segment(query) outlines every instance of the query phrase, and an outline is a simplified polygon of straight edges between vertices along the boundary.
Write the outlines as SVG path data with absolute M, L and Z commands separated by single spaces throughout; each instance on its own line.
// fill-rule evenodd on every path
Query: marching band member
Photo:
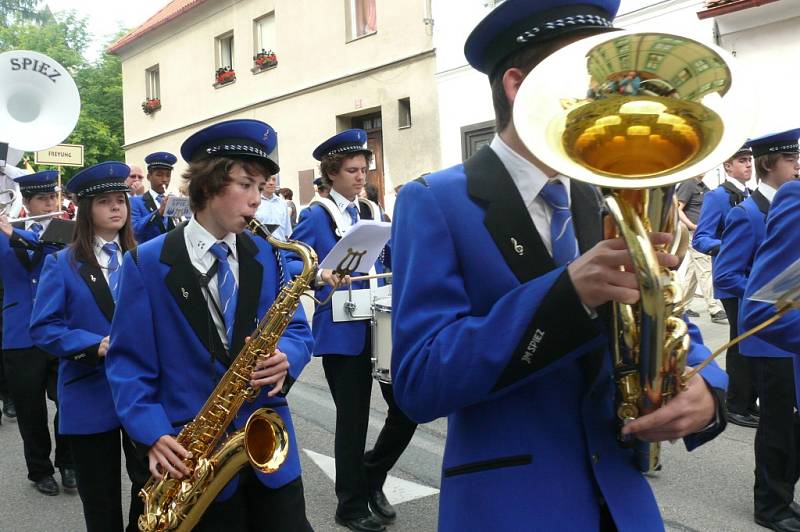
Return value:
M 150 189 L 139 196 L 131 198 L 133 228 L 137 242 L 141 244 L 175 228 L 175 224 L 172 218 L 164 216 L 168 198 L 167 189 L 170 183 L 172 170 L 177 159 L 175 155 L 167 152 L 158 152 L 148 155 L 145 159 L 147 166 L 147 179 L 150 184 Z
M 720 249 L 726 217 L 733 207 L 745 200 L 751 192 L 746 185 L 752 176 L 752 149 L 746 144 L 722 164 L 728 177 L 721 185 L 704 195 L 699 219 L 692 240 L 692 247 L 696 250 L 711 256 L 714 297 L 721 301 L 729 323 L 729 335 L 731 339 L 738 335 L 738 318 L 739 300 L 744 289 L 744 284 L 737 293 L 723 288 L 719 281 L 718 270 L 715 266 Z M 748 360 L 740 354 L 740 348 L 738 344 L 730 347 L 726 353 L 726 371 L 729 376 L 729 381 L 726 406 L 729 421 L 737 425 L 754 428 L 758 426 L 758 420 L 755 388 L 753 384 Z
M 242 348 L 246 339 L 273 303 L 281 285 L 281 269 L 274 250 L 265 240 L 242 232 L 260 204 L 260 191 L 268 176 L 278 173 L 278 165 L 266 156 L 275 148 L 276 134 L 268 124 L 252 120 L 231 120 L 206 127 L 185 141 L 180 152 L 190 167 L 184 175 L 194 216 L 186 225 L 139 246 L 135 253 L 124 256 L 118 305 L 126 311 L 114 313 L 106 369 L 118 415 L 130 437 L 147 451 L 150 472 L 159 479 L 166 470 L 176 479 L 190 473 L 182 460 L 189 454 L 173 437 L 199 412 L 226 369 Z M 289 456 L 277 472 L 266 476 L 246 466 L 210 506 L 194 531 L 243 530 L 308 531 L 298 449 L 286 395 L 309 359 L 312 339 L 303 310 L 299 308 L 278 344 L 275 354 L 259 362 L 251 377 L 253 386 L 261 392 L 254 401 L 243 404 L 232 425 L 239 430 L 253 411 L 265 405 L 279 412 L 291 436 Z
M 60 359 L 58 394 L 60 405 L 59 432 L 68 436 L 77 475 L 78 489 L 82 501 L 87 531 L 123 531 L 120 467 L 120 443 L 126 458 L 126 466 L 132 483 L 128 531 L 138 531 L 137 520 L 143 508 L 138 493 L 149 476 L 132 443 L 118 421 L 105 373 L 104 360 L 106 355 L 123 254 L 136 246 L 131 227 L 125 179 L 130 168 L 121 162 L 103 162 L 78 172 L 68 183 L 68 191 L 77 195 L 80 206 L 73 244 L 66 249 L 48 256 L 40 278 L 40 292 L 48 296 L 37 298 L 32 315 L 30 334 L 36 346 Z
M 367 321 L 333 322 L 331 302 L 317 306 L 313 316 L 314 356 L 323 356 L 323 367 L 336 407 L 335 447 L 337 508 L 335 516 L 336 522 L 356 531 L 380 531 L 385 529 L 384 523 L 396 519 L 396 512 L 383 493 L 383 485 L 387 475 L 409 443 L 417 426 L 395 405 L 391 386 L 382 383 L 381 391 L 389 407 L 388 417 L 374 448 L 365 454 L 372 384 L 370 331 Z M 314 149 L 313 156 L 320 161 L 323 184 L 331 186 L 329 199 L 318 197 L 301 214 L 292 237 L 311 246 L 321 258 L 326 256 L 345 232 L 360 219 L 381 219 L 381 211 L 377 205 L 366 200 L 358 200 L 358 195 L 365 185 L 367 172 L 372 153 L 365 148 L 366 132 L 357 128 L 337 134 Z M 321 270 L 317 277 L 316 298 L 323 301 L 340 279 L 329 270 Z M 353 283 L 353 289 L 368 288 L 366 280 Z M 384 272 L 384 267 L 380 260 L 374 265 L 377 272 Z
M 760 332 L 754 341 L 742 341 L 741 352 L 749 357 L 759 397 L 761 414 L 754 445 L 755 456 L 754 517 L 757 524 L 780 531 L 800 531 L 800 509 L 794 501 L 794 488 L 800 474 L 800 423 L 797 416 L 796 375 L 793 370 L 800 347 L 798 339 L 798 311 L 791 311 L 787 316 Z M 741 330 L 747 330 L 761 323 L 775 313 L 771 304 L 749 300 L 751 295 L 798 259 L 797 214 L 800 202 L 796 178 L 800 172 L 799 128 L 752 141 L 756 170 L 762 179 L 758 190 L 766 196 L 774 196 L 767 217 L 763 240 L 750 269 L 741 309 Z M 735 223 L 732 210 L 728 223 Z
M 633 453 L 618 442 L 608 327 L 604 324 L 605 304 L 612 301 L 634 303 L 640 298 L 624 240 L 602 240 L 601 208 L 594 188 L 559 174 L 541 164 L 519 139 L 511 114 L 518 89 L 530 70 L 550 53 L 583 36 L 608 31 L 620 0 L 508 0 L 497 5 L 474 29 L 464 47 L 469 63 L 490 78 L 498 132 L 491 144 L 462 164 L 405 184 L 396 204 L 393 227 L 393 381 L 398 405 L 419 423 L 445 416 L 449 417 L 440 496 L 439 530 L 612 530 L 627 531 L 664 530 L 658 507 L 644 476 L 634 466 Z M 723 430 L 725 373 L 712 364 L 665 406 L 626 425 L 623 433 L 649 442 L 684 438 L 689 451 Z M 708 354 L 697 328 L 690 324 L 689 364 L 697 364 Z M 661 265 L 675 267 L 679 259 L 662 253 Z M 669 241 L 667 234 L 653 234 L 655 244 Z
M 22 437 L 29 479 L 33 481 L 37 490 L 46 495 L 57 495 L 60 489 L 53 477 L 54 468 L 50 458 L 51 445 L 46 398 L 50 398 L 58 406 L 56 385 L 57 381 L 58 361 L 34 345 L 29 330 L 32 309 L 45 256 L 57 250 L 56 246 L 39 242 L 40 237 L 50 222 L 49 218 L 17 222 L 13 227 L 4 216 L 0 218 L 0 269 L 4 288 L 3 301 L 3 347 L 4 367 L 10 393 L 15 403 L 19 429 Z M 26 211 L 32 216 L 54 213 L 58 210 L 56 183 L 58 171 L 44 171 L 17 178 Z M 74 490 L 76 483 L 68 442 L 59 433 L 57 407 L 55 421 L 55 467 L 59 468 L 63 487 Z

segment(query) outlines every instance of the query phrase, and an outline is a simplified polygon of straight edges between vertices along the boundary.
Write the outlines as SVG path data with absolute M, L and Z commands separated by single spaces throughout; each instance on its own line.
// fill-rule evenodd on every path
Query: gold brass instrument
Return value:
M 244 428 L 223 439 L 230 424 L 245 400 L 253 400 L 257 394 L 249 385 L 249 378 L 257 362 L 272 355 L 279 339 L 291 320 L 300 302 L 300 297 L 315 278 L 317 262 L 316 253 L 306 245 L 295 241 L 283 242 L 271 237 L 258 221 L 253 220 L 248 224 L 252 231 L 265 237 L 273 247 L 291 251 L 301 258 L 303 265 L 302 272 L 283 287 L 270 308 L 194 419 L 183 428 L 177 438 L 178 443 L 193 454 L 191 458 L 184 461 L 192 473 L 182 480 L 171 478 L 168 473 L 160 480 L 151 477 L 140 493 L 144 503 L 144 511 L 138 522 L 141 532 L 172 531 L 189 531 L 195 526 L 211 502 L 240 469 L 248 463 L 263 473 L 274 473 L 286 459 L 289 449 L 289 434 L 280 416 L 270 408 L 260 408 L 251 415 Z
M 631 254 L 642 298 L 636 305 L 614 304 L 612 347 L 615 376 L 618 387 L 617 414 L 622 423 L 656 410 L 683 389 L 689 341 L 686 323 L 681 319 L 686 303 L 675 272 L 661 267 L 647 233 L 668 232 L 674 236 L 670 251 L 675 253 L 688 244 L 688 230 L 678 222 L 673 200 L 675 184 L 705 173 L 722 163 L 745 142 L 751 118 L 742 112 L 751 96 L 726 51 L 684 37 L 661 33 L 610 32 L 580 40 L 557 51 L 533 69 L 520 88 L 514 103 L 514 126 L 528 150 L 545 165 L 568 177 L 602 187 L 606 206 L 616 224 L 605 236 L 624 238 Z M 659 469 L 659 444 L 635 443 L 637 468 L 645 472 Z

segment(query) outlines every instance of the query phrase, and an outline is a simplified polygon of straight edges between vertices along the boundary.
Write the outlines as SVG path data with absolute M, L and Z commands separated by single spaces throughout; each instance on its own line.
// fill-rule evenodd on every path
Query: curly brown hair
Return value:
M 359 152 L 336 154 L 330 154 L 322 157 L 320 167 L 322 182 L 330 188 L 332 185 L 332 181 L 329 177 L 329 175 L 336 174 L 340 171 L 345 162 L 357 156 L 362 155 L 366 158 L 366 160 L 368 167 L 371 163 L 373 155 L 370 151 L 364 150 Z
M 231 167 L 235 164 L 240 164 L 249 175 L 262 175 L 267 178 L 271 175 L 267 165 L 256 159 L 238 159 L 223 157 L 217 157 L 192 162 L 182 176 L 187 183 L 187 187 L 191 210 L 195 213 L 204 209 L 208 200 L 217 195 L 231 182 L 230 173 Z

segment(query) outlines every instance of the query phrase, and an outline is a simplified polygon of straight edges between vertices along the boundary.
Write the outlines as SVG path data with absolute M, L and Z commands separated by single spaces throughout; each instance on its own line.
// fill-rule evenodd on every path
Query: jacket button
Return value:
M 598 464 L 600 459 L 600 458 L 598 453 L 594 453 L 591 455 L 591 459 L 593 463 L 594 464 Z

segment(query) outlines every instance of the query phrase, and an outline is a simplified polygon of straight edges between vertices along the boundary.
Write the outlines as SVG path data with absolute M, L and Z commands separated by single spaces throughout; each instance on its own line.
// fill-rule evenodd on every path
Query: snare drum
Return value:
M 378 381 L 391 384 L 391 362 L 392 348 L 391 325 L 391 296 L 383 296 L 375 299 L 373 303 L 372 334 L 372 353 L 373 377 Z

